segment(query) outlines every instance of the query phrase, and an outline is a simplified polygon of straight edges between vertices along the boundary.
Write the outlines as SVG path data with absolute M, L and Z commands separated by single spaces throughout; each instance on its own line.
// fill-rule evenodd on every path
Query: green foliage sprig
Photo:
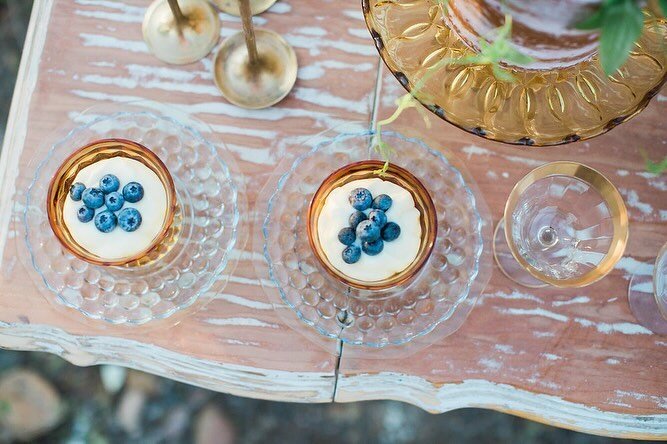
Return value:
M 590 16 L 575 26 L 579 30 L 600 30 L 599 47 L 600 61 L 604 71 L 607 75 L 611 75 L 625 63 L 631 51 L 634 44 L 639 38 L 642 32 L 644 20 L 644 16 L 640 2 L 636 0 L 603 0 L 598 9 Z M 663 15 L 667 16 L 667 0 L 657 0 Z
M 512 26 L 512 19 L 511 15 L 506 15 L 504 24 L 495 30 L 495 40 L 491 43 L 481 38 L 478 43 L 480 49 L 478 53 L 465 56 L 461 58 L 444 58 L 428 68 L 424 74 L 410 91 L 396 100 L 397 108 L 391 116 L 376 123 L 376 133 L 373 147 L 381 156 L 385 162 L 383 167 L 374 173 L 381 175 L 385 174 L 389 165 L 389 160 L 394 149 L 382 139 L 382 127 L 395 121 L 405 109 L 416 108 L 424 119 L 426 126 L 431 126 L 426 110 L 414 96 L 422 94 L 422 89 L 428 79 L 444 65 L 461 65 L 474 64 L 490 66 L 496 79 L 511 82 L 516 80 L 515 76 L 499 63 L 506 62 L 521 64 L 530 63 L 533 59 L 515 49 L 509 42 Z M 438 0 L 439 4 L 444 7 L 448 0 Z

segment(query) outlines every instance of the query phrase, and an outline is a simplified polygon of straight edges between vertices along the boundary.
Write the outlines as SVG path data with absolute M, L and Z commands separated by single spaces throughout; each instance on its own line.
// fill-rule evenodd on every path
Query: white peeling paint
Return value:
M 550 361 L 555 361 L 564 359 L 562 357 L 551 353 L 541 353 L 540 355 L 546 359 Z
M 653 208 L 650 204 L 646 203 L 640 201 L 637 191 L 618 187 L 619 192 L 625 196 L 625 202 L 628 207 L 634 208 L 638 210 L 645 215 L 649 215 L 653 212 Z
M 146 45 L 143 41 L 131 40 L 123 40 L 110 36 L 97 34 L 81 33 L 80 36 L 83 40 L 82 45 L 88 47 L 110 48 L 123 50 L 140 53 L 149 53 Z
M 605 334 L 620 333 L 630 335 L 652 335 L 653 333 L 649 330 L 638 324 L 626 322 L 613 323 L 595 322 L 582 318 L 575 318 L 574 321 L 585 327 L 594 327 L 599 332 Z
M 218 293 L 214 295 L 214 299 L 221 300 L 238 305 L 260 310 L 272 310 L 274 305 L 266 303 L 252 300 L 235 295 L 226 293 Z
M 590 298 L 586 296 L 578 296 L 571 299 L 562 301 L 553 301 L 552 304 L 554 306 L 560 306 L 574 304 L 582 304 L 590 302 Z
M 259 327 L 275 329 L 279 329 L 281 327 L 276 324 L 272 324 L 261 321 L 254 318 L 236 317 L 232 318 L 215 318 L 205 319 L 204 322 L 214 325 L 219 326 L 234 326 L 255 327 Z
M 649 263 L 641 262 L 629 256 L 625 256 L 620 259 L 617 263 L 614 268 L 623 270 L 630 274 L 647 275 L 653 275 L 654 263 Z
M 497 312 L 498 311 L 504 314 L 512 315 L 527 316 L 533 316 L 544 317 L 555 320 L 561 322 L 566 322 L 570 319 L 567 316 L 549 311 L 541 308 L 528 309 L 518 308 L 497 308 Z

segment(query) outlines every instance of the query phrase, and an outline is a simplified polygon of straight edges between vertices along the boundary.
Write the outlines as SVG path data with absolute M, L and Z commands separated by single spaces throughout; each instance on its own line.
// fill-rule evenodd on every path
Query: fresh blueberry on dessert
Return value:
M 125 200 L 122 194 L 114 190 L 105 196 L 105 203 L 108 210 L 113 211 L 118 211 L 123 207 Z
M 401 230 L 399 225 L 393 222 L 388 222 L 381 230 L 381 236 L 384 241 L 389 242 L 396 240 L 400 235 Z
M 370 256 L 375 256 L 381 253 L 384 247 L 384 243 L 381 238 L 371 242 L 362 242 L 362 248 L 363 252 Z
M 101 178 L 99 185 L 99 189 L 106 194 L 117 191 L 120 186 L 120 182 L 117 176 L 111 174 L 107 174 Z
M 353 208 L 360 211 L 363 211 L 371 207 L 372 202 L 372 196 L 369 190 L 364 188 L 356 188 L 350 193 L 349 200 Z
M 356 229 L 359 223 L 363 221 L 368 219 L 368 216 L 362 211 L 356 211 L 350 215 L 349 220 L 349 224 L 351 228 Z
M 70 188 L 70 196 L 73 201 L 81 201 L 83 192 L 86 188 L 84 184 L 80 182 L 75 182 L 77 183 L 72 184 Z
M 103 211 L 98 213 L 97 214 L 94 219 L 95 226 L 100 232 L 107 233 L 112 231 L 116 227 L 117 223 L 117 219 L 116 215 L 112 212 L 108 210 Z
M 356 238 L 355 230 L 353 228 L 349 227 L 344 227 L 346 228 L 341 229 L 338 235 L 338 238 L 341 243 L 345 245 L 351 245 L 355 242 Z
M 391 197 L 385 194 L 380 194 L 373 199 L 372 205 L 371 205 L 373 209 L 378 209 L 386 212 L 392 206 L 392 201 Z
M 144 190 L 141 184 L 134 182 L 130 182 L 124 186 L 122 192 L 124 198 L 126 202 L 133 203 L 139 202 L 143 198 L 144 194 Z
M 93 218 L 95 214 L 95 210 L 88 207 L 84 205 L 84 206 L 80 207 L 77 212 L 77 216 L 78 220 L 84 223 L 90 222 Z
M 369 212 L 368 216 L 368 220 L 369 220 L 376 225 L 381 228 L 387 223 L 387 217 L 383 210 L 375 209 Z
M 356 229 L 356 234 L 359 239 L 363 242 L 371 242 L 377 240 L 380 236 L 380 228 L 376 224 L 369 220 L 360 222 Z
M 356 245 L 350 245 L 345 248 L 342 253 L 342 257 L 344 262 L 348 264 L 353 264 L 359 261 L 361 254 L 361 249 Z
M 127 232 L 132 232 L 139 228 L 142 222 L 142 217 L 139 211 L 133 208 L 126 208 L 121 210 L 118 217 L 118 223 L 121 229 Z
M 96 209 L 102 207 L 104 204 L 104 193 L 100 189 L 96 188 L 86 188 L 82 194 L 82 198 L 84 205 L 92 209 Z

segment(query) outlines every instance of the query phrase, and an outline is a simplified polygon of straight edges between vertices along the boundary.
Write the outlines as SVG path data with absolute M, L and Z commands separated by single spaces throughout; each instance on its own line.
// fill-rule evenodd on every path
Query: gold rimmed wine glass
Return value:
M 260 29 L 256 30 L 253 27 L 249 0 L 239 0 L 239 4 L 243 26 L 243 32 L 236 33 L 225 40 L 216 54 L 213 66 L 213 73 L 216 85 L 226 99 L 237 106 L 250 109 L 259 109 L 268 107 L 282 100 L 291 90 L 295 83 L 297 74 L 297 61 L 295 51 L 280 35 L 272 31 Z
M 667 243 L 665 243 L 657 255 L 654 268 L 652 275 L 634 274 L 631 279 L 628 291 L 628 299 L 631 310 L 640 324 L 657 334 L 663 335 L 667 335 Z
M 212 0 L 216 7 L 221 10 L 221 11 L 232 15 L 239 16 L 241 15 L 238 0 Z M 269 9 L 277 0 L 250 0 L 249 2 L 252 15 L 256 15 L 261 13 Z
M 151 53 L 164 62 L 172 64 L 189 64 L 204 58 L 213 48 L 219 39 L 220 29 L 220 23 L 217 12 L 206 0 L 155 0 L 148 8 L 145 14 L 142 27 L 143 37 Z
M 545 164 L 533 170 L 516 184 L 506 203 L 503 219 L 496 228 L 494 239 L 494 256 L 502 272 L 512 280 L 524 286 L 537 288 L 549 285 L 560 287 L 582 287 L 593 283 L 608 274 L 623 255 L 628 237 L 628 223 L 627 210 L 620 194 L 610 181 L 599 172 L 585 165 L 575 162 L 562 161 Z

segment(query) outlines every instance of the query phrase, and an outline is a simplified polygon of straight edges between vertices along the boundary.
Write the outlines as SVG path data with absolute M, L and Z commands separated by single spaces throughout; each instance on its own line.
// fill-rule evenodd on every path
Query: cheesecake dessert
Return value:
M 176 198 L 173 181 L 165 166 L 154 153 L 144 146 L 128 140 L 111 139 L 97 141 L 78 150 L 65 161 L 56 173 L 50 185 L 47 200 L 47 207 L 51 226 L 60 242 L 73 254 L 89 262 L 104 265 L 125 265 L 142 260 L 164 240 L 173 221 L 176 208 Z
M 309 239 L 314 252 L 320 263 L 328 273 L 347 285 L 362 289 L 380 289 L 389 288 L 406 282 L 416 275 L 428 258 L 434 244 L 437 227 L 435 211 L 431 198 L 419 180 L 405 169 L 392 164 L 385 175 L 379 176 L 374 172 L 383 166 L 381 161 L 365 161 L 348 165 L 335 172 L 325 180 L 313 197 L 309 211 Z

